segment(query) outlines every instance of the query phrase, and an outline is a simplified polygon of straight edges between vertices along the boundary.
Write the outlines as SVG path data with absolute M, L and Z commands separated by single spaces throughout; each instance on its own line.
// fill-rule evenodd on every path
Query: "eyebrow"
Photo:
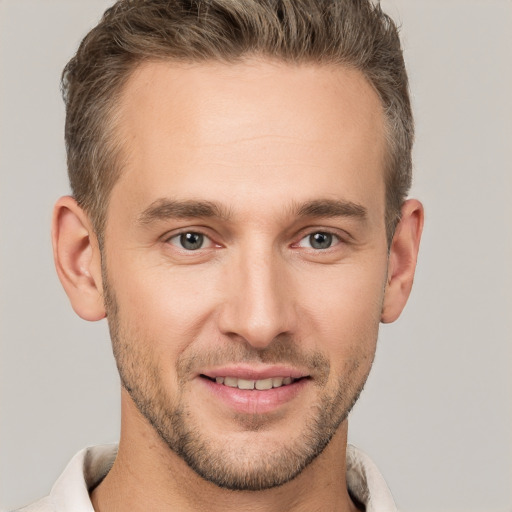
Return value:
M 164 198 L 162 198 L 155 201 L 139 215 L 138 222 L 143 225 L 148 224 L 154 221 L 170 219 L 207 218 L 215 217 L 224 220 L 228 220 L 231 216 L 229 211 L 221 205 L 215 202 L 199 200 L 192 200 L 180 201 Z
M 199 200 L 188 200 L 182 201 L 165 198 L 160 198 L 155 201 L 138 216 L 138 223 L 146 225 L 158 220 L 201 218 L 218 218 L 225 221 L 229 220 L 232 216 L 230 211 L 222 205 L 216 202 Z M 303 217 L 321 217 L 325 218 L 344 217 L 351 217 L 365 221 L 367 217 L 367 209 L 361 205 L 350 201 L 326 199 L 317 199 L 298 204 L 293 204 L 290 211 L 294 216 Z
M 326 218 L 343 217 L 351 217 L 362 220 L 367 220 L 367 209 L 361 205 L 350 201 L 326 199 L 322 199 L 318 200 L 313 200 L 302 204 L 296 209 L 299 217 L 322 217 Z

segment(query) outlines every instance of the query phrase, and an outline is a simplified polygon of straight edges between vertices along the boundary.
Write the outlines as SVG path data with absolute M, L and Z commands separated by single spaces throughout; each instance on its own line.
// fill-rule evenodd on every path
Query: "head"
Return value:
M 263 0 L 203 1 L 130 0 L 118 2 L 106 11 L 101 21 L 83 40 L 74 58 L 70 60 L 63 73 L 62 87 L 66 105 L 66 138 L 69 177 L 74 197 L 91 218 L 101 244 L 110 192 L 123 169 L 122 143 L 116 135 L 117 110 L 123 87 L 136 68 L 147 60 L 198 63 L 211 61 L 234 63 L 257 56 L 292 64 L 333 65 L 356 69 L 362 73 L 379 96 L 385 116 L 386 150 L 385 172 L 386 194 L 386 226 L 389 243 L 400 216 L 400 208 L 410 188 L 412 167 L 411 159 L 414 131 L 408 88 L 408 81 L 397 29 L 394 23 L 381 9 L 379 5 L 367 0 L 309 0 L 300 2 Z
M 395 321 L 406 302 L 412 283 L 422 221 L 420 203 L 404 200 L 409 186 L 412 125 L 405 74 L 396 29 L 379 8 L 363 1 L 255 2 L 245 0 L 197 2 L 119 2 L 88 35 L 63 75 L 68 111 L 66 131 L 70 176 L 75 198 L 61 198 L 54 217 L 54 243 L 58 272 L 77 314 L 91 321 L 107 316 L 123 388 L 123 421 L 126 432 L 154 435 L 168 451 L 205 479 L 228 489 L 259 490 L 282 485 L 308 469 L 338 434 L 346 434 L 346 417 L 362 389 L 373 360 L 379 323 Z

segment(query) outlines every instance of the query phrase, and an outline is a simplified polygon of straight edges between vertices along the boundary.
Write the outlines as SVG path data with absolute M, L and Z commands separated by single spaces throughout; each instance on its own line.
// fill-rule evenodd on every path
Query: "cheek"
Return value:
M 158 353 L 165 353 L 167 359 L 172 353 L 179 354 L 190 344 L 190 340 L 196 338 L 207 320 L 210 316 L 214 301 L 213 290 L 204 285 L 212 280 L 198 272 L 185 272 L 181 269 L 158 266 L 150 267 L 137 266 L 132 263 L 130 270 L 122 272 L 127 278 L 117 280 L 114 289 L 118 300 L 119 310 L 119 319 L 126 333 L 134 333 L 140 342 L 151 346 L 151 350 Z
M 149 266 L 143 258 L 128 252 L 116 259 L 112 269 L 112 283 L 119 305 L 119 318 L 125 333 L 164 360 L 175 360 L 193 342 L 202 339 L 212 346 L 221 339 L 216 320 L 216 308 L 230 300 L 227 275 L 230 266 L 218 265 L 173 266 L 159 261 Z M 282 285 L 286 290 L 279 293 L 280 299 L 289 302 L 296 317 L 294 335 L 327 355 L 335 366 L 357 354 L 361 357 L 373 357 L 380 318 L 386 271 L 384 258 L 379 258 L 373 253 L 373 261 L 362 258 L 356 262 L 328 266 L 288 267 Z M 375 266 L 374 260 L 382 261 L 383 265 Z
M 307 308 L 303 309 L 302 320 L 303 328 L 308 330 L 307 337 L 316 341 L 316 348 L 328 353 L 332 363 L 339 366 L 354 358 L 365 360 L 370 366 L 375 348 L 381 314 L 386 272 L 383 264 L 381 269 L 371 269 L 355 266 L 351 268 L 346 267 L 314 281 L 316 283 L 322 282 L 322 287 L 308 288 L 313 290 L 310 294 L 303 288 L 302 296 L 308 296 L 308 300 L 303 300 L 303 305 L 308 304 Z

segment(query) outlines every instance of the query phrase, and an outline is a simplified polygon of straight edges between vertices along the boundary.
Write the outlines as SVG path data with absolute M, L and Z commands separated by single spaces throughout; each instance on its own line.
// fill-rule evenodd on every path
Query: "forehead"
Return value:
M 235 64 L 213 62 L 189 64 L 162 61 L 144 63 L 135 70 L 126 85 L 121 98 L 118 128 L 125 163 L 117 188 L 133 196 L 141 208 L 162 195 L 169 194 L 187 199 L 192 196 L 215 200 L 235 189 L 242 205 L 244 194 L 251 197 L 260 194 L 261 200 L 286 191 L 294 201 L 315 199 L 314 195 L 343 195 L 345 188 L 360 203 L 374 200 L 383 207 L 384 197 L 384 116 L 379 98 L 364 76 L 357 70 L 336 66 L 306 64 L 294 65 L 255 58 Z

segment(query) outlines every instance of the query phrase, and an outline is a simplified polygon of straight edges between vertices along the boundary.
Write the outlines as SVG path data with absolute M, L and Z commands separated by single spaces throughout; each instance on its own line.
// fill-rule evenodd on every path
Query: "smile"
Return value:
M 229 410 L 248 415 L 271 413 L 291 402 L 300 394 L 307 390 L 312 380 L 311 376 L 298 369 L 276 365 L 264 368 L 253 368 L 242 365 L 221 368 L 209 369 L 197 375 L 213 404 L 215 408 L 227 406 Z
M 218 383 L 232 388 L 237 388 L 243 390 L 269 390 L 274 388 L 278 388 L 289 385 L 298 380 L 300 380 L 290 377 L 274 377 L 256 380 L 252 380 L 228 376 L 218 376 L 213 379 L 204 375 L 202 376 Z

